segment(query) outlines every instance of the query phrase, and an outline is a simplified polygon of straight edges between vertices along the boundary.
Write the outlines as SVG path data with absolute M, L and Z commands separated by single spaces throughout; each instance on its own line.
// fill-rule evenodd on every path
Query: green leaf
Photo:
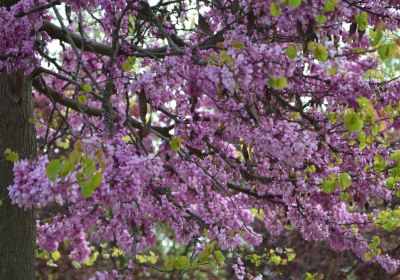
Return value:
M 365 97 L 359 97 L 357 100 L 357 102 L 360 108 L 364 108 L 363 109 L 368 107 L 371 106 L 372 106 L 372 105 L 369 99 Z
M 216 263 L 218 267 L 221 267 L 223 264 L 225 260 L 225 259 L 221 251 L 220 250 L 216 250 L 214 253 L 214 258 Z
M 293 8 L 297 8 L 301 5 L 302 1 L 303 0 L 288 0 L 288 4 Z
M 335 124 L 338 120 L 338 114 L 335 112 L 329 112 L 327 116 L 327 119 L 333 124 Z
M 352 178 L 351 177 L 348 173 L 344 172 L 345 173 L 340 174 L 338 180 L 339 178 L 339 183 L 345 191 L 348 187 L 349 187 L 352 182 Z
M 243 41 L 235 41 L 233 45 L 236 49 L 241 50 L 243 50 L 245 47 L 245 45 Z
M 15 162 L 19 161 L 19 155 L 18 153 L 11 150 L 12 149 L 7 148 L 4 152 L 4 156 L 7 161 L 11 161 L 12 163 L 16 163 Z
M 394 188 L 396 183 L 396 179 L 393 177 L 389 177 L 387 181 L 386 186 L 388 189 L 392 189 Z
M 133 31 L 135 28 L 136 20 L 135 16 L 131 15 L 130 14 L 128 18 L 130 25 L 130 27 Z
M 273 2 L 270 5 L 270 12 L 272 16 L 276 17 L 280 16 L 281 12 L 281 8 L 280 7 L 277 3 Z
M 96 167 L 94 162 L 88 155 L 83 159 L 82 164 L 82 168 L 85 175 L 89 177 L 92 176 L 95 171 Z
M 319 13 L 316 17 L 316 19 L 317 23 L 322 24 L 326 23 L 327 21 L 327 17 L 324 15 L 320 15 Z
M 173 269 L 174 265 L 174 259 L 170 258 L 166 258 L 163 263 L 164 267 L 169 271 L 171 271 Z
M 170 146 L 171 148 L 174 152 L 178 152 L 182 143 L 181 137 L 177 136 L 175 137 L 173 137 L 170 142 Z
M 376 136 L 378 134 L 379 130 L 379 125 L 376 124 L 372 126 L 371 130 L 371 134 L 372 136 Z
M 319 60 L 320 61 L 326 61 L 328 58 L 328 53 L 327 48 L 323 45 L 319 44 L 314 47 L 314 55 L 315 59 Z
M 347 114 L 344 117 L 344 127 L 350 132 L 356 132 L 362 130 L 364 124 L 363 121 L 357 113 L 352 110 L 349 110 Z
M 335 75 L 336 74 L 338 70 L 337 67 L 331 67 L 329 70 L 329 74 L 331 75 Z
M 62 165 L 60 160 L 58 159 L 54 159 L 47 164 L 46 169 L 46 174 L 50 181 L 55 181 L 62 168 Z
M 370 261 L 373 257 L 374 256 L 372 252 L 366 252 L 364 255 L 365 262 L 366 261 Z
M 345 202 L 349 200 L 350 196 L 351 195 L 347 192 L 342 192 L 340 195 L 341 200 Z
M 92 92 L 92 88 L 90 84 L 86 83 L 85 83 L 81 85 L 81 89 L 85 92 L 90 93 L 88 92 Z
M 394 151 L 390 156 L 389 159 L 392 160 L 397 161 L 395 162 L 400 162 L 400 150 L 398 150 Z
M 285 252 L 287 257 L 288 262 L 290 262 L 294 260 L 296 256 L 296 254 L 293 249 L 289 248 L 287 248 L 286 250 L 285 248 Z
M 75 166 L 70 160 L 66 160 L 63 165 L 61 170 L 60 171 L 60 175 L 64 177 L 70 173 L 74 168 Z
M 381 171 L 385 169 L 387 165 L 387 163 L 380 154 L 376 154 L 374 157 L 374 169 L 377 171 Z
M 279 255 L 272 255 L 269 260 L 270 262 L 277 266 L 278 265 L 281 263 L 282 259 Z
M 395 55 L 398 49 L 398 47 L 396 43 L 390 43 L 392 44 L 387 44 L 381 45 L 378 49 L 378 53 L 381 59 L 384 60 L 391 57 Z
M 378 51 L 379 57 L 383 60 L 385 60 L 388 56 L 389 49 L 387 44 L 383 44 L 385 45 L 381 45 L 378 49 Z
M 97 189 L 99 185 L 103 182 L 103 176 L 101 172 L 96 173 L 94 176 L 92 176 L 89 182 L 90 186 L 93 191 Z
M 368 16 L 367 12 L 363 11 L 361 13 L 355 16 L 355 19 L 359 30 L 361 31 L 365 31 L 368 25 Z
M 381 31 L 377 32 L 374 32 L 371 37 L 372 41 L 371 39 L 371 45 L 372 47 L 376 47 L 381 41 L 383 38 L 383 32 Z
M 328 178 L 324 180 L 323 179 L 322 186 L 322 190 L 326 193 L 330 193 L 337 189 L 337 183 L 335 179 L 333 178 Z
M 126 72 L 128 72 L 132 70 L 133 68 L 132 64 L 126 62 L 122 64 L 122 70 Z
M 128 57 L 126 61 L 122 64 L 122 69 L 126 72 L 132 71 L 134 69 L 135 61 L 136 63 L 136 58 L 132 56 Z
M 204 252 L 200 253 L 198 257 L 199 261 L 199 262 L 203 263 L 207 261 L 210 255 L 210 253 L 208 252 Z
M 314 273 L 306 272 L 306 276 L 305 280 L 317 280 L 318 273 Z
M 286 54 L 289 58 L 294 59 L 297 55 L 297 50 L 295 45 L 291 45 L 287 47 L 285 51 Z
M 87 103 L 87 99 L 85 95 L 79 95 L 77 99 L 80 104 L 86 105 Z
M 372 245 L 370 249 L 373 249 L 380 245 L 380 237 L 376 235 L 374 235 L 371 240 L 371 244 L 369 245 Z
M 277 81 L 277 89 L 279 90 L 285 88 L 287 84 L 287 79 L 284 77 L 280 77 Z
M 397 162 L 395 167 L 394 167 L 389 170 L 392 176 L 394 176 L 396 178 L 400 178 L 400 169 L 399 162 Z
M 280 77 L 278 78 L 274 77 L 270 77 L 269 80 L 269 85 L 273 88 L 277 90 L 280 90 L 286 87 L 287 83 L 287 79 L 284 77 Z
M 54 261 L 58 261 L 61 257 L 61 255 L 59 251 L 55 251 L 51 253 L 51 256 Z
M 388 57 L 392 57 L 397 53 L 398 47 L 397 43 L 394 42 L 388 45 Z
M 339 3 L 339 0 L 327 0 L 324 5 L 324 11 L 327 12 L 334 12 L 336 8 Z
M 190 261 L 188 257 L 186 256 L 177 256 L 174 262 L 174 267 L 179 270 L 187 270 L 190 266 Z
M 88 198 L 91 197 L 92 194 L 102 182 L 103 178 L 102 173 L 99 172 L 92 176 L 89 181 L 80 182 L 82 194 L 84 198 Z
M 88 182 L 82 182 L 80 183 L 82 195 L 85 198 L 87 198 L 91 197 L 92 193 L 92 190 L 91 192 L 90 186 Z
M 365 143 L 366 139 L 366 135 L 364 131 L 361 131 L 357 137 L 358 142 L 361 144 Z

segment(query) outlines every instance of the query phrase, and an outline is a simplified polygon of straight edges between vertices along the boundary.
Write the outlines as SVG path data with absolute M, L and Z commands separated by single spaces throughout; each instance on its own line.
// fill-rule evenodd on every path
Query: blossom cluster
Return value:
M 66 210 L 45 221 L 38 221 L 38 245 L 53 252 L 65 238 L 72 242 L 71 258 L 81 263 L 90 256 L 90 244 L 113 241 L 130 257 L 156 244 L 158 225 L 168 225 L 177 241 L 185 245 L 204 237 L 217 242 L 222 250 L 235 250 L 245 244 L 260 245 L 266 231 L 273 235 L 283 234 L 288 228 L 297 230 L 306 241 L 328 241 L 335 251 L 350 250 L 361 259 L 378 263 L 389 272 L 397 271 L 399 262 L 377 248 L 372 253 L 370 236 L 378 231 L 373 222 L 381 209 L 395 197 L 398 187 L 396 143 L 389 143 L 390 132 L 398 128 L 399 81 L 377 74 L 377 68 L 400 48 L 395 41 L 388 45 L 383 38 L 398 26 L 399 12 L 391 8 L 390 1 L 367 1 L 359 5 L 335 0 L 299 1 L 299 8 L 280 1 L 218 1 L 231 9 L 221 9 L 205 6 L 201 8 L 203 22 L 190 32 L 173 25 L 174 20 L 185 24 L 186 12 L 168 15 L 158 5 L 148 8 L 146 1 L 65 1 L 74 11 L 103 9 L 100 24 L 85 25 L 90 36 L 106 45 L 119 46 L 114 55 L 101 56 L 90 50 L 81 53 L 68 46 L 58 58 L 58 75 L 43 75 L 43 79 L 63 102 L 38 109 L 38 136 L 41 141 L 57 143 L 52 149 L 51 144 L 39 151 L 46 154 L 33 161 L 22 160 L 14 165 L 15 182 L 8 190 L 14 203 L 26 208 L 42 208 L 57 205 Z M 0 43 L 0 49 L 13 55 L 3 67 L 9 67 L 28 56 L 31 61 L 37 55 L 33 47 L 41 23 L 38 14 L 15 21 L 12 16 L 23 8 L 16 6 L 9 10 L 0 8 L 5 20 L 4 30 L 9 30 L 14 21 L 21 24 L 16 34 Z M 56 157 L 63 167 L 73 161 L 73 167 L 64 173 L 59 170 L 53 178 L 48 169 Z M 244 279 L 246 271 L 239 258 L 233 268 L 237 279 Z M 119 278 L 116 273 L 97 273 L 97 279 Z M 93 189 L 88 188 L 96 174 L 102 178 Z M 263 230 L 254 227 L 255 219 L 263 222 Z M 10 48 L 20 38 L 23 48 Z M 93 36 L 97 28 L 104 36 Z M 171 39 L 179 35 L 184 43 Z M 30 2 L 22 1 L 28 10 Z M 372 211 L 367 208 L 370 204 L 376 208 Z M 35 101 L 44 104 L 40 96 Z

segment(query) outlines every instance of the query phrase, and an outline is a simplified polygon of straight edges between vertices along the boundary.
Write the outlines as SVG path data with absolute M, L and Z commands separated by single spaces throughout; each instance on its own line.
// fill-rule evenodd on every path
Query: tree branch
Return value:
M 58 92 L 51 88 L 44 86 L 41 81 L 39 77 L 35 77 L 37 78 L 32 79 L 32 84 L 35 89 L 39 92 L 45 95 L 51 99 L 55 102 L 65 106 L 76 111 L 80 112 L 85 113 L 92 116 L 102 116 L 103 112 L 102 110 L 94 107 L 84 106 L 86 105 L 81 104 L 74 100 L 59 95 Z

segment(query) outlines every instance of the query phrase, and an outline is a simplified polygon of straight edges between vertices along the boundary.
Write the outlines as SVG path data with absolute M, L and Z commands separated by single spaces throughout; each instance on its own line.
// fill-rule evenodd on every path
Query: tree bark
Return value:
M 12 163 L 4 159 L 4 151 L 8 148 L 19 154 L 20 158 L 31 158 L 35 157 L 36 151 L 36 135 L 34 127 L 31 120 L 33 119 L 33 109 L 30 78 L 24 75 L 22 71 L 15 71 L 11 73 L 0 73 L 0 200 L 2 200 L 2 206 L 0 206 L 0 280 L 33 280 L 35 277 L 35 260 L 36 232 L 34 210 L 24 210 L 10 203 L 7 187 L 13 183 L 13 178 Z

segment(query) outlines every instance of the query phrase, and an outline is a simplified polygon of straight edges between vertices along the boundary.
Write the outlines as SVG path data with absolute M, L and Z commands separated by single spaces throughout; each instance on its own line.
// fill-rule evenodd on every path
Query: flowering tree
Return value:
M 400 151 L 394 135 L 400 114 L 396 59 L 400 52 L 396 32 L 400 19 L 399 1 L 309 0 L 203 0 L 192 1 L 80 0 L 53 1 L 37 0 L 4 1 L 0 2 L 0 155 L 0 171 L 8 176 L 0 179 L 2 206 L 0 210 L 0 278 L 14 274 L 16 279 L 33 279 L 34 242 L 35 238 L 33 209 L 51 214 L 37 220 L 37 243 L 41 250 L 56 252 L 63 241 L 69 240 L 71 260 L 81 264 L 91 258 L 92 246 L 111 241 L 127 260 L 121 271 L 96 273 L 98 279 L 118 278 L 132 273 L 136 264 L 158 264 L 157 257 L 143 253 L 157 243 L 161 226 L 168 227 L 175 241 L 192 249 L 181 254 L 164 259 L 163 270 L 185 274 L 212 262 L 217 268 L 230 263 L 238 279 L 245 279 L 247 272 L 242 260 L 251 248 L 260 248 L 265 232 L 278 236 L 289 231 L 298 232 L 304 240 L 314 242 L 327 241 L 335 251 L 349 250 L 362 261 L 378 263 L 389 273 L 396 272 L 400 263 L 389 254 L 393 247 L 393 235 L 400 223 L 398 200 L 400 196 Z M 246 258 L 255 264 L 262 258 L 273 264 L 289 263 L 296 256 L 292 249 L 272 250 L 261 248 L 264 252 Z

